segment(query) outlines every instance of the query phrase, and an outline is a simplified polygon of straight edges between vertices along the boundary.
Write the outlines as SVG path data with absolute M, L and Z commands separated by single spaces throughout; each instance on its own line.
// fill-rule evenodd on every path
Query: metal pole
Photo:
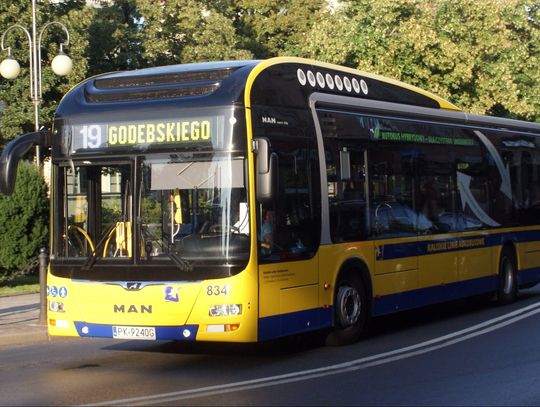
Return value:
M 46 247 L 41 247 L 39 251 L 38 259 L 39 263 L 39 273 L 40 295 L 40 312 L 39 323 L 43 325 L 47 325 L 47 316 L 46 293 L 46 280 L 48 264 L 48 253 Z
M 6 29 L 0 39 L 1 51 L 7 50 L 4 45 L 4 40 L 8 32 L 15 28 L 22 29 L 28 37 L 29 49 L 30 81 L 30 94 L 34 109 L 34 129 L 36 132 L 40 130 L 39 117 L 39 110 L 42 97 L 41 80 L 41 40 L 44 33 L 49 25 L 58 25 L 62 28 L 66 35 L 67 39 L 66 43 L 60 43 L 60 49 L 61 53 L 64 45 L 69 45 L 70 39 L 69 32 L 64 24 L 54 21 L 46 24 L 41 30 L 38 41 L 37 0 L 32 0 L 32 34 L 25 28 L 18 24 L 14 24 Z M 45 325 L 47 318 L 46 289 L 46 282 L 48 258 L 47 249 L 41 248 L 38 258 L 39 260 L 40 300 L 40 323 Z M 39 145 L 36 145 L 35 152 L 36 165 L 41 175 L 42 174 L 41 161 L 41 150 Z M 10 49 L 7 47 L 8 55 L 11 55 Z
M 33 72 L 33 86 L 32 99 L 34 107 L 34 116 L 35 132 L 39 131 L 39 116 L 40 94 L 40 73 L 39 75 L 40 69 L 41 61 L 38 57 L 37 36 L 37 7 L 36 0 L 32 0 L 32 41 L 31 58 L 33 61 L 32 74 Z M 41 155 L 40 146 L 36 144 L 36 164 L 39 172 L 41 173 Z

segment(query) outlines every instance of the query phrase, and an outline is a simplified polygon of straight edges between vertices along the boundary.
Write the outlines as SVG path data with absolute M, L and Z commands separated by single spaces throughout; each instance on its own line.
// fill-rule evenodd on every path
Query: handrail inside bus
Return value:
M 14 189 L 18 164 L 20 160 L 25 154 L 29 152 L 33 146 L 50 147 L 50 137 L 51 133 L 48 131 L 38 131 L 27 133 L 9 142 L 3 151 L 0 160 L 0 193 L 7 195 L 11 195 Z
M 81 234 L 82 234 L 89 244 L 92 251 L 93 252 L 95 251 L 93 242 L 92 241 L 92 240 L 86 231 L 82 228 L 78 226 L 74 225 L 69 225 L 68 228 L 68 230 L 73 230 L 77 231 Z

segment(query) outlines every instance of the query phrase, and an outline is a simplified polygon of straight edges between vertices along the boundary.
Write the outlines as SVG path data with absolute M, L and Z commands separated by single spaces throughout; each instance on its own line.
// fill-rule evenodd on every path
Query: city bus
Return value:
M 480 294 L 493 295 L 499 303 L 512 302 L 520 290 L 540 282 L 540 124 L 465 113 L 451 103 L 425 90 L 391 79 L 335 65 L 297 58 L 280 57 L 267 60 L 197 63 L 102 74 L 83 81 L 64 96 L 57 109 L 52 130 L 30 133 L 13 140 L 2 153 L 0 189 L 4 194 L 13 191 L 18 160 L 36 144 L 50 150 L 52 163 L 50 261 L 47 279 L 48 330 L 50 335 L 152 340 L 256 342 L 314 331 L 326 333 L 329 343 L 346 344 L 358 340 L 373 317 Z

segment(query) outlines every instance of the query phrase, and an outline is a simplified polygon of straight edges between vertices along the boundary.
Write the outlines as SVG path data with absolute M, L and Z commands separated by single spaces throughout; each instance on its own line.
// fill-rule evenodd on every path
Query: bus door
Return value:
M 418 280 L 417 215 L 414 209 L 414 151 L 405 144 L 374 142 L 367 154 L 369 173 L 368 183 L 369 189 L 369 208 L 370 212 L 369 237 L 373 241 L 374 261 L 374 295 L 386 295 L 417 288 Z
M 275 155 L 278 173 L 278 182 L 276 194 L 269 202 L 259 203 L 257 207 L 257 226 L 259 270 L 259 340 L 315 329 L 320 326 L 318 281 L 319 277 L 317 248 L 320 240 L 320 176 L 314 140 L 295 133 L 294 138 L 289 134 L 281 135 L 276 132 L 269 137 L 272 154 Z

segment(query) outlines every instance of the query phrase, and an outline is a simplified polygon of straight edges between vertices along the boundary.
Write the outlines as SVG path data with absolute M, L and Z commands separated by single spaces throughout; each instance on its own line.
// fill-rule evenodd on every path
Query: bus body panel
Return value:
M 253 342 L 257 340 L 257 298 L 253 295 L 256 285 L 246 272 L 238 275 L 230 278 L 191 282 L 167 282 L 163 283 L 149 282 L 85 282 L 55 277 L 49 277 L 48 303 L 54 301 L 62 303 L 63 312 L 49 312 L 49 335 L 113 338 L 113 327 L 151 327 L 156 329 L 156 339 L 169 340 L 187 340 Z M 211 307 L 221 305 L 239 305 L 242 313 L 237 316 L 211 316 L 209 312 Z
M 319 305 L 318 292 L 319 283 L 318 272 L 318 255 L 308 260 L 271 263 L 259 265 L 259 339 L 268 339 L 274 337 L 278 337 L 313 329 L 320 326 L 318 312 Z

